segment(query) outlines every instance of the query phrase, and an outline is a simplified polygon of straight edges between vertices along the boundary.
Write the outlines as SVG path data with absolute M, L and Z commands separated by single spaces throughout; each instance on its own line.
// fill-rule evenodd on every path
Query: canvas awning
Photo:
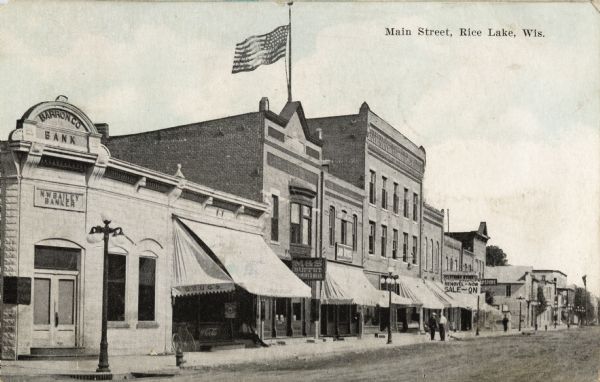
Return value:
M 445 309 L 444 302 L 443 302 L 425 285 L 425 281 L 423 279 L 411 277 L 405 277 L 401 279 L 405 284 L 418 299 L 422 304 L 423 308 L 430 309 Z
M 188 219 L 178 218 L 182 223 L 191 230 L 194 234 L 212 253 L 223 266 L 235 283 L 252 294 L 269 297 L 311 298 L 311 288 L 298 278 L 277 256 L 265 242 L 261 235 L 255 234 L 197 222 Z
M 394 292 L 391 292 L 391 299 L 392 305 L 403 306 L 413 306 L 412 302 L 409 298 L 402 297 Z M 379 306 L 385 308 L 389 307 L 389 297 L 388 291 L 381 290 L 380 293 Z
M 172 283 L 172 295 L 176 297 L 190 295 L 233 291 L 235 288 L 233 281 L 210 257 L 199 244 L 185 229 L 179 222 L 174 221 L 174 244 L 175 250 L 173 262 Z
M 398 287 L 398 294 L 402 297 L 409 299 L 412 303 L 408 306 L 422 306 L 423 304 L 419 299 L 415 293 L 413 292 L 408 284 L 404 282 L 405 277 L 401 276 L 396 280 Z
M 368 281 L 361 268 L 344 265 L 328 261 L 326 277 L 321 294 L 321 304 L 328 304 L 336 305 L 345 304 L 353 304 L 371 306 L 379 305 L 381 293 Z
M 424 280 L 425 284 L 433 293 L 440 302 L 442 302 L 445 308 L 455 307 L 459 307 L 459 302 L 454 300 L 449 294 L 444 291 L 443 285 L 439 282 L 431 280 Z

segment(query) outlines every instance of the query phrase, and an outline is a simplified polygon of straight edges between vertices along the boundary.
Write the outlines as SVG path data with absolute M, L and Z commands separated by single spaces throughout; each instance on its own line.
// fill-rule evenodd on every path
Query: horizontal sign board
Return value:
M 480 294 L 480 285 L 479 281 L 463 280 L 444 280 L 444 287 L 446 292 L 451 292 L 469 294 Z
M 292 270 L 294 274 L 304 281 L 323 280 L 325 279 L 326 272 L 326 268 L 327 260 L 323 258 L 297 258 L 292 260 Z
M 36 186 L 34 192 L 34 206 L 39 207 L 58 209 L 82 212 L 85 208 L 85 193 L 81 192 L 69 191 Z

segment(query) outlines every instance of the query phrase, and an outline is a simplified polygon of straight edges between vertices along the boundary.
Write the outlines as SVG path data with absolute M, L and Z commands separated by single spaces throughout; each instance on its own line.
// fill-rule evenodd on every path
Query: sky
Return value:
M 307 117 L 357 113 L 362 102 L 417 144 L 426 147 L 425 200 L 439 209 L 450 209 L 450 231 L 475 230 L 481 220 L 487 222 L 491 245 L 498 245 L 507 253 L 510 264 L 562 270 L 570 281 L 582 285 L 581 275 L 588 274 L 588 288 L 600 296 L 600 19 L 597 11 L 590 3 L 294 3 L 292 34 L 293 98 L 302 102 Z M 280 111 L 287 99 L 284 60 L 248 73 L 230 74 L 235 44 L 254 34 L 263 34 L 288 21 L 287 6 L 275 3 L 17 2 L 0 0 L 0 137 L 6 140 L 15 123 L 31 105 L 65 95 L 95 122 L 109 123 L 111 136 L 151 130 L 258 110 L 260 97 L 269 97 L 272 110 Z M 418 27 L 451 30 L 453 38 L 416 36 Z M 513 30 L 518 34 L 515 38 L 486 37 L 487 28 Z M 385 36 L 385 27 L 412 29 L 412 36 Z M 458 37 L 459 28 L 481 29 L 484 37 Z M 545 38 L 523 38 L 521 28 L 541 30 Z

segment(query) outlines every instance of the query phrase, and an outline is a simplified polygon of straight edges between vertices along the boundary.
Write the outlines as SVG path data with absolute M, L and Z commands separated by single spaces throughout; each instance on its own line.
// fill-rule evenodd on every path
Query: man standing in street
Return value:
M 504 317 L 502 321 L 504 332 L 507 332 L 508 328 L 508 324 L 509 320 L 508 321 L 507 315 L 504 315 Z
M 436 313 L 432 313 L 428 321 L 429 332 L 430 331 L 431 340 L 434 340 L 435 334 L 435 333 L 437 326 Z
M 447 319 L 444 315 L 443 310 L 442 312 L 439 319 L 439 327 L 440 337 L 441 341 L 445 341 L 445 333 L 447 325 Z

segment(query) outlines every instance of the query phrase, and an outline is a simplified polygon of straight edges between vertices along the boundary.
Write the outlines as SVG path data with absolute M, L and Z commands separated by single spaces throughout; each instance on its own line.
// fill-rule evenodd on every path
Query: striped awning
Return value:
M 178 221 L 174 221 L 174 243 L 175 251 L 173 261 L 172 284 L 172 295 L 176 297 L 182 296 L 213 293 L 233 291 L 235 288 L 233 280 L 217 265 L 199 244 L 186 230 Z

